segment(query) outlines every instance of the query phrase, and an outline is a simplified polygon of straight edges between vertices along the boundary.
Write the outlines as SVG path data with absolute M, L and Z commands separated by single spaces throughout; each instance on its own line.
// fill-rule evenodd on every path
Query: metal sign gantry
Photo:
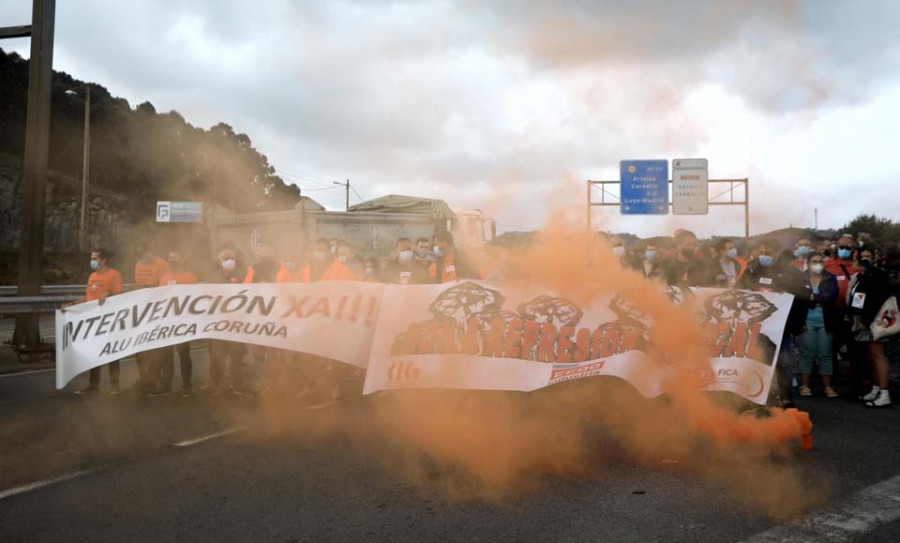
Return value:
M 711 190 L 714 184 L 719 186 L 728 185 L 726 189 L 709 198 L 708 205 L 713 206 L 744 206 L 745 239 L 749 239 L 750 235 L 749 216 L 749 179 L 712 179 L 708 181 Z M 619 207 L 621 205 L 620 180 L 599 180 L 601 181 L 587 180 L 587 224 L 588 230 L 592 230 L 592 208 L 600 206 L 608 207 L 613 206 Z M 594 195 L 599 185 L 601 197 L 599 202 L 594 200 Z M 728 195 L 728 200 L 720 200 L 724 195 Z M 669 206 L 673 205 L 672 198 L 669 198 Z M 736 187 L 738 189 L 737 200 L 735 193 Z M 668 181 L 671 189 L 672 181 Z M 608 187 L 615 189 L 608 191 Z

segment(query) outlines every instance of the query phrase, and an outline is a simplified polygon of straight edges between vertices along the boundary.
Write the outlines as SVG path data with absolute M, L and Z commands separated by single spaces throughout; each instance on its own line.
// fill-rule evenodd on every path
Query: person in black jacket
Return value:
M 786 293 L 795 295 L 790 309 L 781 343 L 777 364 L 779 368 L 775 373 L 777 387 L 776 394 L 770 394 L 775 403 L 785 407 L 793 407 L 793 394 L 792 383 L 795 366 L 793 355 L 796 336 L 802 333 L 805 325 L 809 297 L 806 292 L 804 274 L 790 265 L 794 255 L 788 252 L 782 255 L 780 242 L 775 238 L 763 238 L 757 246 L 757 256 L 748 263 L 746 271 L 738 283 L 738 288 L 751 291 Z
M 866 407 L 877 408 L 890 407 L 891 403 L 889 391 L 889 366 L 885 352 L 885 344 L 890 338 L 875 339 L 869 327 L 877 317 L 883 305 L 891 295 L 891 284 L 889 275 L 886 271 L 874 265 L 874 249 L 870 246 L 864 246 L 860 249 L 858 263 L 861 270 L 853 277 L 847 296 L 847 310 L 853 320 L 852 327 L 853 339 L 864 347 L 872 366 L 872 372 L 875 383 L 870 392 L 863 397 Z
M 836 276 L 824 270 L 825 255 L 817 252 L 808 256 L 808 270 L 804 272 L 808 310 L 806 314 L 805 330 L 797 338 L 799 353 L 799 372 L 801 377 L 800 396 L 812 396 L 809 380 L 814 365 L 817 361 L 824 389 L 824 394 L 831 399 L 839 395 L 831 388 L 831 379 L 833 371 L 831 348 L 833 330 L 839 325 L 840 314 L 837 310 L 836 303 L 838 292 Z

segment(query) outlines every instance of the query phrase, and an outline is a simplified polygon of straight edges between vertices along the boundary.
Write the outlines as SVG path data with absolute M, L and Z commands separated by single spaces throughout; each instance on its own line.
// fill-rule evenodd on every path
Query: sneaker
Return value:
M 799 395 L 802 397 L 811 397 L 812 395 L 811 389 L 807 386 L 800 386 L 799 389 Z
M 866 401 L 865 406 L 868 408 L 887 408 L 891 407 L 890 395 L 888 390 L 880 390 L 877 396 L 872 400 Z
M 193 390 L 190 388 L 184 388 L 182 392 L 182 398 L 186 398 L 193 397 L 194 395 Z
M 109 394 L 113 396 L 117 396 L 121 395 L 121 391 L 118 385 L 112 385 Z
M 94 386 L 89 386 L 82 389 L 75 391 L 76 396 L 77 395 L 86 395 L 95 394 L 99 392 L 99 388 Z
M 825 389 L 825 396 L 829 398 L 838 398 L 839 394 L 833 389 L 829 387 Z
M 873 386 L 872 390 L 861 398 L 864 402 L 868 402 L 873 401 L 879 396 L 880 390 L 879 386 Z

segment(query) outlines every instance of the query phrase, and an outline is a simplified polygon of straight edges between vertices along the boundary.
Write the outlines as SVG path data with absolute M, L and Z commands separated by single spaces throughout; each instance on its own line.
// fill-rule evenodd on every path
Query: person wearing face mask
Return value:
M 379 282 L 379 263 L 377 258 L 366 258 L 363 264 L 363 274 L 360 280 L 364 282 Z
M 226 391 L 225 382 L 226 367 L 232 384 L 229 390 L 243 390 L 243 356 L 245 349 L 243 344 L 236 342 L 221 340 L 210 340 L 209 355 L 210 379 L 203 388 L 204 392 L 211 394 L 218 394 Z M 236 254 L 233 249 L 224 249 L 217 256 L 218 265 L 208 278 L 208 283 L 235 284 L 242 283 L 246 272 L 238 266 Z
M 825 270 L 835 276 L 839 290 L 836 305 L 840 313 L 840 323 L 833 333 L 832 343 L 833 359 L 836 368 L 846 371 L 846 367 L 841 365 L 841 351 L 846 352 L 846 357 L 852 360 L 861 358 L 862 353 L 853 352 L 859 347 L 851 339 L 849 317 L 846 312 L 846 300 L 850 279 L 859 271 L 854 256 L 855 245 L 852 238 L 847 233 L 837 238 L 832 257 L 825 261 Z M 861 391 L 856 390 L 856 396 Z
M 713 280 L 709 286 L 721 288 L 735 288 L 736 284 L 740 281 L 747 267 L 746 262 L 740 258 L 735 243 L 730 239 L 724 238 L 717 241 L 714 246 L 717 257 L 711 264 L 711 273 Z
M 193 397 L 192 380 L 192 361 L 189 341 L 172 346 L 160 349 L 158 361 L 158 370 L 154 369 L 152 378 L 157 381 L 157 389 L 148 395 L 152 396 L 167 395 L 171 392 L 171 388 L 174 378 L 174 354 L 177 350 L 181 372 L 182 386 L 182 397 Z M 188 270 L 184 264 L 184 259 L 181 253 L 177 251 L 169 251 L 168 256 L 168 264 L 170 271 L 160 278 L 160 286 L 184 285 L 197 284 L 198 280 L 195 274 Z
M 679 229 L 674 239 L 676 248 L 675 252 L 661 263 L 661 275 L 668 285 L 684 287 L 691 286 L 708 286 L 712 284 L 714 276 L 710 273 L 711 267 L 707 259 L 697 252 L 698 241 L 696 235 L 689 230 Z
M 662 260 L 658 257 L 658 250 L 656 245 L 649 241 L 645 246 L 644 251 L 636 253 L 631 264 L 631 268 L 642 273 L 645 278 L 657 277 L 659 274 L 660 261 Z
M 810 385 L 810 378 L 814 365 L 818 363 L 818 372 L 821 377 L 825 395 L 830 398 L 839 397 L 831 386 L 833 367 L 831 347 L 833 330 L 839 325 L 839 315 L 835 304 L 838 293 L 836 278 L 824 269 L 825 256 L 820 252 L 809 254 L 809 269 L 804 273 L 806 290 L 806 295 L 809 301 L 804 330 L 797 338 L 799 353 L 799 371 L 801 379 L 799 395 L 805 397 L 812 396 Z
M 353 274 L 349 268 L 340 262 L 335 256 L 331 254 L 329 242 L 324 239 L 316 240 L 311 258 L 301 273 L 301 281 L 305 283 L 317 281 L 350 281 L 354 280 Z
M 435 261 L 435 256 L 433 252 L 433 247 L 432 242 L 427 238 L 421 237 L 416 240 L 414 252 L 414 260 L 419 264 L 427 271 L 428 267 Z
M 276 283 L 294 283 L 302 281 L 302 269 L 304 268 L 297 263 L 303 260 L 293 255 L 286 255 L 283 260 L 281 266 L 278 271 L 276 277 Z
M 431 282 L 427 270 L 419 263 L 415 260 L 415 256 L 411 242 L 408 238 L 403 237 L 398 239 L 393 253 L 394 257 L 388 264 L 383 271 L 382 281 L 386 283 L 399 284 L 426 284 Z
M 869 392 L 862 397 L 866 407 L 875 408 L 890 407 L 891 401 L 889 391 L 889 366 L 886 356 L 885 345 L 891 338 L 885 337 L 875 340 L 870 327 L 884 304 L 892 293 L 890 278 L 886 271 L 876 266 L 874 260 L 874 249 L 866 244 L 859 250 L 858 272 L 851 281 L 846 298 L 847 310 L 852 319 L 851 330 L 853 340 L 859 344 L 866 356 L 853 361 L 858 364 L 866 359 L 870 362 L 874 385 Z M 856 367 L 853 375 L 857 376 Z
M 808 270 L 808 260 L 811 250 L 811 245 L 809 239 L 802 238 L 797 241 L 793 255 L 795 258 L 791 263 L 792 266 L 799 270 L 804 272 Z
M 109 252 L 103 249 L 96 249 L 91 252 L 90 269 L 92 270 L 86 286 L 85 297 L 62 308 L 61 311 L 65 312 L 66 307 L 77 304 L 97 300 L 99 305 L 103 305 L 109 296 L 120 294 L 124 291 L 122 276 L 119 272 L 109 266 Z M 101 367 L 91 368 L 89 375 L 89 385 L 85 388 L 75 392 L 80 395 L 93 394 L 99 391 L 101 372 Z M 120 361 L 115 361 L 106 365 L 108 368 L 110 380 L 110 395 L 120 395 L 119 385 Z
M 770 402 L 777 406 L 793 406 L 793 389 L 792 385 L 796 362 L 794 355 L 795 338 L 804 331 L 809 300 L 802 272 L 789 265 L 793 255 L 789 252 L 783 255 L 778 238 L 763 238 L 757 246 L 755 258 L 748 262 L 747 269 L 737 285 L 738 289 L 762 292 L 789 293 L 794 296 L 781 341 L 777 364 L 778 369 L 775 373 L 775 384 L 770 395 Z
M 453 282 L 462 279 L 481 279 L 480 274 L 470 267 L 463 255 L 457 253 L 451 231 L 441 231 L 434 236 L 435 242 L 435 253 L 436 261 L 429 266 L 429 275 L 432 282 L 441 283 Z

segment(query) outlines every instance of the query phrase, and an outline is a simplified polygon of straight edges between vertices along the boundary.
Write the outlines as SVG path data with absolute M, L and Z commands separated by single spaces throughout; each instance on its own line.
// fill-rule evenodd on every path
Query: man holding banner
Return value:
M 92 271 L 87 284 L 85 298 L 77 301 L 70 305 L 97 300 L 99 305 L 103 305 L 108 297 L 122 293 L 124 289 L 122 278 L 119 272 L 109 267 L 108 262 L 109 256 L 108 251 L 101 249 L 95 249 L 91 254 L 90 264 Z M 101 367 L 91 368 L 89 375 L 89 385 L 85 388 L 76 392 L 76 394 L 93 394 L 98 392 L 101 374 Z M 120 394 L 119 384 L 120 366 L 119 360 L 108 363 L 111 389 L 110 393 L 115 396 Z M 65 307 L 60 310 L 65 312 Z

